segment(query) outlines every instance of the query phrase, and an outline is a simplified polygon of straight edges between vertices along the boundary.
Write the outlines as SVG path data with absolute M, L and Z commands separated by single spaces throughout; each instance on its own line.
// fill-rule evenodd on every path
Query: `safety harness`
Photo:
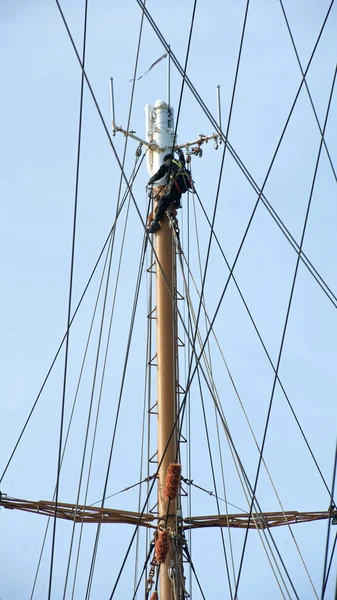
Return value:
M 170 175 L 170 182 L 172 185 L 174 184 L 179 194 L 182 194 L 186 192 L 190 189 L 193 189 L 193 185 L 190 172 L 185 168 L 179 160 L 172 159 L 172 163 L 176 165 L 177 169 L 176 173 Z M 179 177 L 179 182 L 177 181 Z

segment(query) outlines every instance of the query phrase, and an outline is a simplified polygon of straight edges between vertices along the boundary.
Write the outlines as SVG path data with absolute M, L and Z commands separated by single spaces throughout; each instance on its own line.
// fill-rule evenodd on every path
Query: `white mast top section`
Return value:
M 174 139 L 174 126 L 173 111 L 164 100 L 157 100 L 153 106 L 149 104 L 145 105 L 146 123 L 146 140 L 149 145 L 147 153 L 147 167 L 151 177 L 160 167 L 163 161 L 163 156 L 172 150 Z M 157 185 L 162 185 L 166 183 L 165 178 L 158 180 Z M 155 143 L 157 147 L 153 148 Z

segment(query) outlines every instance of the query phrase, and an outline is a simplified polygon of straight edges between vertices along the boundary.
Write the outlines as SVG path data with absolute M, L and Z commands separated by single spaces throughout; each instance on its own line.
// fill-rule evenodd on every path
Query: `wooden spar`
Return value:
M 176 522 L 178 500 L 168 500 L 164 494 L 167 471 L 170 464 L 177 462 L 177 428 L 176 420 L 177 416 L 176 401 L 176 356 L 177 340 L 175 307 L 176 277 L 173 237 L 166 214 L 160 222 L 161 226 L 155 234 L 156 266 L 156 298 L 157 380 L 158 446 L 158 524 L 160 529 L 166 529 L 170 537 L 169 550 L 165 562 L 160 565 L 159 578 L 160 600 L 172 600 L 172 596 L 180 600 L 183 596 L 183 592 L 181 579 L 182 569 L 182 561 L 174 546 L 173 537 L 179 546 Z M 173 132 L 172 123 L 169 123 L 169 112 L 167 104 L 161 101 L 157 101 L 154 107 L 154 139 L 163 154 L 170 152 L 173 144 Z M 153 166 L 151 175 L 160 165 L 161 161 L 158 155 L 151 160 Z M 154 197 L 158 199 L 163 192 L 162 186 L 154 188 Z M 169 576 L 172 572 L 172 566 L 176 575 L 175 582 Z M 174 594 L 172 587 L 176 586 Z
M 2 493 L 0 497 L 0 508 L 29 512 L 46 516 L 54 516 L 56 511 L 56 517 L 78 523 L 106 523 L 138 525 L 149 528 L 156 528 L 155 522 L 156 518 L 153 514 L 141 513 L 95 506 L 78 505 L 71 503 L 58 502 L 56 507 L 55 502 L 41 500 L 33 501 L 9 497 Z M 316 511 L 306 512 L 292 511 L 260 513 L 253 513 L 249 519 L 249 513 L 244 513 L 187 517 L 182 520 L 184 530 L 211 527 L 265 529 L 278 526 L 291 525 L 327 519 L 332 519 L 333 523 L 337 524 L 337 511 L 334 507 L 326 511 Z

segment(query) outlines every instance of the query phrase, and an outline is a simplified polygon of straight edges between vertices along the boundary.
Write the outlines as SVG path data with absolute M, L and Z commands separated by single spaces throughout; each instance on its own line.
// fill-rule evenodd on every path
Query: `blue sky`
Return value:
M 2 472 L 66 329 L 74 199 L 81 72 L 55 2 L 17 1 L 0 8 L 0 35 L 2 96 L 0 162 L 2 286 L 1 307 L 2 418 L 1 422 Z M 262 186 L 302 78 L 279 1 L 251 1 L 228 140 L 258 186 Z M 335 415 L 337 310 L 304 265 L 300 263 L 279 372 L 281 379 L 326 480 L 331 485 L 336 434 Z M 274 364 L 277 360 L 297 255 L 260 201 L 234 273 Z M 121 173 L 89 92 L 85 87 L 74 276 L 74 306 L 80 296 L 113 223 Z M 86 70 L 105 121 L 110 128 L 109 77 L 114 76 L 117 124 L 126 128 L 141 16 L 137 1 L 129 0 L 123 4 L 101 0 L 89 4 Z M 223 130 L 226 129 L 246 2 L 198 0 L 187 74 L 209 109 L 216 115 L 215 86 L 221 85 Z M 263 193 L 298 244 L 300 242 L 321 136 L 306 91 L 303 86 Z M 10 496 L 35 500 L 52 498 L 55 480 L 64 361 L 62 352 L 0 487 Z M 233 282 L 229 284 L 214 329 L 257 438 L 261 443 L 274 375 Z M 126 227 L 126 236 L 97 441 L 88 502 L 100 500 L 114 419 L 144 232 L 138 213 L 131 202 Z M 330 500 L 280 389 L 276 387 L 264 456 L 285 510 L 327 510 Z M 138 481 L 148 304 L 144 277 L 108 491 L 114 493 Z M 45 526 L 44 517 L 1 510 L 2 533 L 0 599 L 15 600 L 30 596 Z M 320 158 L 303 249 L 332 292 L 336 293 L 336 180 L 324 149 Z M 215 230 L 229 264 L 234 260 L 258 195 L 227 151 L 219 196 Z M 254 480 L 259 455 L 215 344 L 211 341 L 214 379 L 230 430 L 249 477 Z M 334 5 L 306 78 L 321 125 L 325 116 L 336 64 L 335 35 L 336 10 Z M 93 368 L 88 367 L 84 374 L 60 486 L 60 500 L 75 502 Z M 109 598 L 132 530 L 121 526 L 103 526 L 92 598 Z M 284 7 L 303 68 L 307 65 L 330 2 L 286 1 Z M 196 531 L 192 557 L 207 598 L 227 588 L 219 531 Z M 256 532 L 250 532 L 239 593 L 239 598 L 282 598 Z M 168 6 L 151 0 L 145 4 L 180 62 L 184 66 L 193 2 L 171 2 Z M 69 416 L 102 269 L 101 262 L 71 331 L 66 420 Z M 213 488 L 197 384 L 191 399 L 192 470 L 189 474 L 186 459 L 182 472 L 208 491 Z M 144 105 L 167 97 L 165 60 L 136 84 L 130 126 L 145 138 Z M 193 158 L 192 169 L 198 193 L 210 218 L 213 214 L 223 147 L 215 150 L 210 142 L 201 159 Z M 320 596 L 327 522 L 292 528 Z M 178 129 L 179 144 L 213 132 L 213 127 L 185 85 Z M 278 530 L 274 536 L 288 563 L 299 598 L 316 598 L 288 530 Z M 213 316 L 229 272 L 213 240 L 204 298 L 209 316 Z M 71 524 L 62 522 L 57 528 L 53 598 L 62 598 Z M 193 214 L 195 200 L 186 198 L 180 216 L 183 251 L 200 286 L 196 233 L 188 234 L 188 214 Z M 165 51 L 145 19 L 137 73 L 141 74 Z M 246 510 L 247 505 L 222 432 L 227 500 Z M 84 2 L 73 0 L 62 6 L 77 47 L 82 48 Z M 94 533 L 85 532 L 76 598 L 83 598 Z M 256 492 L 263 510 L 281 510 L 264 470 Z M 336 169 L 336 96 L 334 92 L 324 139 Z M 109 298 L 111 307 L 126 214 L 125 208 L 117 225 Z M 210 229 L 196 200 L 201 265 L 205 265 Z M 217 511 L 213 498 L 193 490 L 191 514 L 212 514 Z M 47 597 L 50 554 L 49 538 L 34 596 L 38 600 Z M 147 171 L 143 165 L 134 188 L 135 201 L 145 220 Z M 206 398 L 217 480 L 221 481 L 212 399 Z M 115 597 L 132 597 L 134 560 L 133 553 Z M 136 510 L 138 489 L 112 499 L 112 506 Z M 177 111 L 182 79 L 172 65 L 171 102 Z M 126 174 L 132 173 L 136 144 L 128 142 Z M 96 321 L 87 364 L 94 363 L 99 325 Z M 239 562 L 243 535 L 233 534 L 234 555 Z M 118 157 L 123 155 L 124 137 L 116 135 L 113 141 Z M 334 574 L 326 598 L 333 598 Z M 181 383 L 186 378 L 181 354 Z M 205 559 L 205 547 L 213 549 Z

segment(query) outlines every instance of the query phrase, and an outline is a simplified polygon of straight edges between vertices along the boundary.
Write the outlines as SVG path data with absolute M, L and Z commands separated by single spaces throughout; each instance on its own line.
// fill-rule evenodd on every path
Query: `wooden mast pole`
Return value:
M 169 465 L 177 462 L 177 425 L 175 428 L 177 413 L 176 356 L 177 340 L 175 310 L 176 276 L 173 237 L 166 214 L 161 221 L 161 227 L 154 235 L 156 255 L 156 304 L 157 382 L 158 444 L 158 464 L 160 465 L 158 475 L 158 521 L 159 529 L 166 529 L 170 536 L 170 549 L 165 562 L 160 565 L 159 580 L 159 600 L 180 600 L 182 592 L 181 580 L 182 568 L 181 560 L 177 555 L 171 535 L 177 535 L 176 529 L 178 500 L 169 500 L 165 497 L 164 492 L 167 470 Z M 148 128 L 148 134 L 158 145 L 159 152 L 151 152 L 148 161 L 148 167 L 151 175 L 158 169 L 165 154 L 172 151 L 173 139 L 174 135 L 172 118 L 170 119 L 169 108 L 165 102 L 157 101 L 152 112 L 146 109 L 152 120 L 153 138 L 151 134 L 151 122 Z M 161 186 L 154 188 L 153 196 L 157 199 L 161 196 L 163 182 L 160 181 Z M 175 593 L 172 586 L 176 586 Z

